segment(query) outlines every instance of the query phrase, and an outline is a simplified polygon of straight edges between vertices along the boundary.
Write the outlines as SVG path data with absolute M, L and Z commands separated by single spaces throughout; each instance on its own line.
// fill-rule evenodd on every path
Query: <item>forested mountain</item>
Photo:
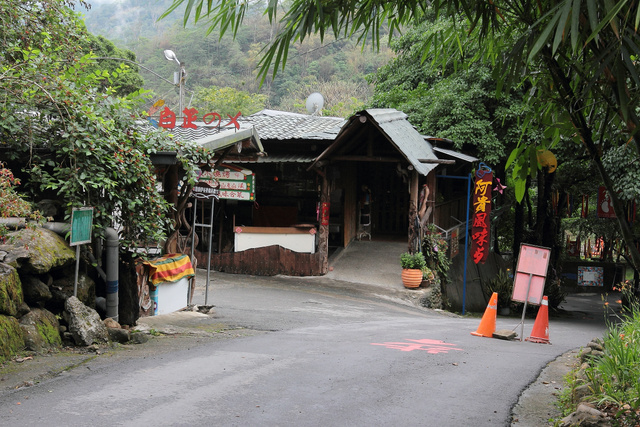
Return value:
M 162 20 L 157 20 L 169 7 L 171 0 L 132 0 L 93 2 L 90 11 L 82 10 L 88 30 L 94 34 L 104 36 L 120 47 L 132 50 L 143 67 L 140 72 L 145 81 L 144 88 L 153 90 L 155 95 L 151 103 L 158 99 L 165 99 L 170 107 L 177 105 L 178 92 L 173 83 L 173 72 L 178 71 L 178 64 L 166 60 L 163 54 L 164 49 L 172 49 L 187 71 L 186 104 L 199 109 L 223 108 L 210 100 L 219 99 L 226 106 L 230 100 L 222 100 L 222 94 L 229 96 L 229 90 L 222 91 L 218 88 L 231 88 L 245 93 L 232 99 L 249 99 L 254 94 L 262 94 L 249 105 L 241 103 L 243 114 L 249 114 L 261 108 L 270 108 L 290 111 L 305 112 L 304 101 L 311 92 L 321 92 L 325 98 L 324 115 L 346 116 L 369 101 L 371 89 L 364 77 L 388 62 L 393 53 L 385 46 L 374 52 L 370 45 L 363 49 L 355 44 L 355 40 L 326 38 L 322 45 L 318 36 L 291 46 L 288 61 L 284 70 L 279 71 L 275 79 L 268 78 L 261 87 L 256 77 L 257 55 L 273 36 L 273 31 L 266 16 L 257 10 L 245 17 L 245 23 L 234 40 L 230 33 L 220 39 L 217 33 L 206 34 L 206 25 L 182 25 L 182 10 L 177 10 Z

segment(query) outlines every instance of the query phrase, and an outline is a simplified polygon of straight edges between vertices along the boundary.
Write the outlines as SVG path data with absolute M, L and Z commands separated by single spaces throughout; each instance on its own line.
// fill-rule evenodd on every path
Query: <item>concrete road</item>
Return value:
M 224 426 L 391 426 L 502 426 L 510 424 L 510 412 L 520 394 L 548 362 L 565 352 L 584 345 L 604 331 L 599 299 L 591 295 L 571 298 L 571 314 L 549 320 L 551 345 L 477 337 L 470 335 L 479 325 L 480 318 L 462 318 L 446 313 L 430 311 L 366 296 L 355 287 L 342 287 L 302 278 L 258 278 L 217 274 L 210 286 L 209 302 L 215 306 L 215 321 L 260 332 L 229 340 L 199 339 L 198 344 L 140 357 L 95 360 L 42 383 L 0 396 L 1 425 L 11 426 L 34 425 L 61 426 L 217 425 Z M 520 318 L 498 318 L 497 329 L 515 329 Z M 532 331 L 533 319 L 526 319 L 525 337 Z M 204 294 L 200 285 L 197 298 Z

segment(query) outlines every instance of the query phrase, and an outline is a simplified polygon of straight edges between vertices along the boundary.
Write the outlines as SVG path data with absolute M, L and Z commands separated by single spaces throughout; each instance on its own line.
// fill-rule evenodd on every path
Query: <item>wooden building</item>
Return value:
M 243 129 L 253 129 L 249 139 L 227 135 L 223 143 L 217 135 L 207 136 L 207 146 L 212 152 L 212 162 L 219 171 L 240 171 L 247 176 L 251 175 L 253 193 L 250 199 L 223 198 L 214 204 L 214 243 L 209 250 L 202 244 L 208 240 L 200 234 L 195 254 L 199 266 L 205 266 L 210 255 L 212 269 L 233 273 L 264 275 L 321 275 L 327 273 L 329 254 L 337 248 L 347 246 L 355 239 L 401 239 L 409 241 L 413 221 L 435 222 L 445 234 L 465 213 L 466 206 L 453 199 L 465 199 L 459 183 L 454 182 L 442 184 L 450 200 L 445 200 L 438 188 L 442 180 L 435 178 L 439 170 L 459 168 L 460 161 L 466 165 L 473 160 L 446 148 L 435 147 L 409 123 L 405 114 L 393 109 L 367 109 L 346 119 L 265 110 L 239 120 Z M 197 212 L 188 211 L 189 221 L 200 222 L 210 214 L 202 203 Z

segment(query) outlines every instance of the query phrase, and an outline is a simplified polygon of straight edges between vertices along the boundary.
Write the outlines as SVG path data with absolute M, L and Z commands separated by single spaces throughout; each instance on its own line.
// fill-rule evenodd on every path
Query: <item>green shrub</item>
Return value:
M 490 297 L 494 292 L 498 294 L 498 307 L 509 307 L 511 303 L 511 299 L 513 290 L 513 278 L 511 278 L 506 270 L 500 270 L 495 277 L 491 279 L 488 283 L 483 283 L 483 287 L 487 296 Z
M 426 261 L 424 255 L 420 252 L 412 254 L 408 252 L 404 252 L 406 253 L 401 254 L 400 259 L 402 269 L 423 269 L 426 265 Z

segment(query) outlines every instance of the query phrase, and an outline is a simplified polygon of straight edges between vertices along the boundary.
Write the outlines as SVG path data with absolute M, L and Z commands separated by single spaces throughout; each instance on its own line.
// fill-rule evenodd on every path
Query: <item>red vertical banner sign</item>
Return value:
M 598 190 L 597 211 L 597 216 L 600 218 L 616 218 L 616 215 L 614 211 L 611 203 L 611 199 L 605 187 L 601 185 Z
M 321 212 L 320 225 L 324 226 L 328 226 L 329 224 L 330 212 L 330 204 L 326 202 L 323 202 L 321 206 Z
M 484 263 L 488 257 L 490 244 L 490 222 L 491 202 L 493 175 L 491 170 L 479 169 L 476 173 L 476 177 L 474 186 L 472 207 L 473 211 L 471 234 L 472 241 L 471 254 L 475 263 Z

